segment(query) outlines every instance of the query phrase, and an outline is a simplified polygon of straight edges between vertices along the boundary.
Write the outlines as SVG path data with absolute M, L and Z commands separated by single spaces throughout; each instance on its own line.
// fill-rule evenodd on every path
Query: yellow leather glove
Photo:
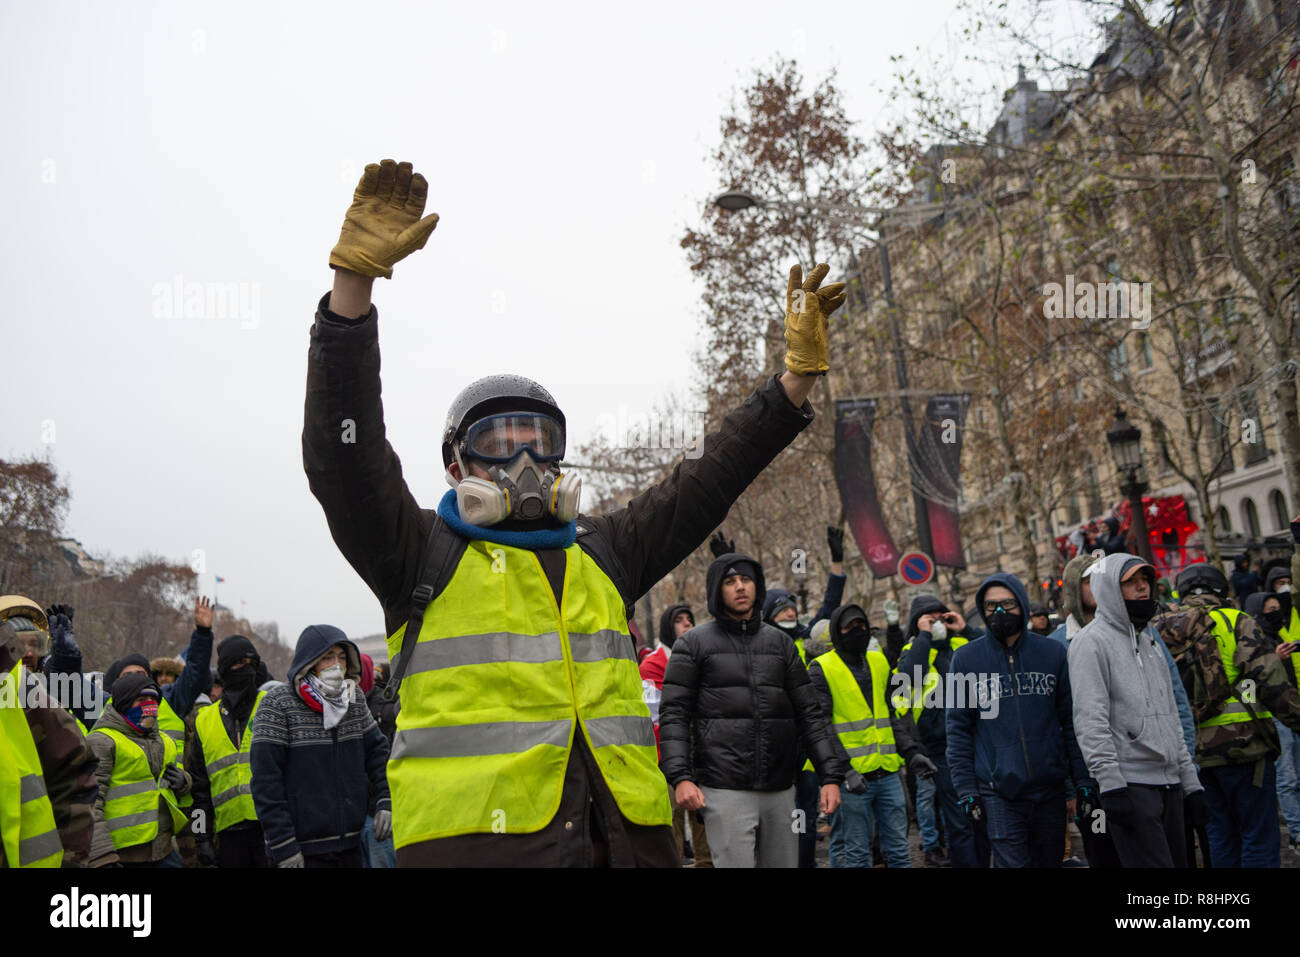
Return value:
M 802 280 L 802 267 L 797 263 L 791 269 L 788 280 L 785 337 L 787 342 L 786 365 L 790 371 L 800 375 L 823 375 L 829 370 L 828 355 L 829 350 L 827 324 L 828 317 L 846 301 L 845 283 L 837 283 L 817 289 L 831 268 L 826 264 L 818 264 L 806 280 Z
M 341 267 L 367 276 L 392 278 L 392 265 L 424 246 L 440 217 L 435 213 L 421 219 L 427 199 L 428 185 L 424 176 L 413 174 L 412 163 L 385 159 L 379 164 L 367 164 L 346 215 L 339 241 L 330 253 L 330 267 Z

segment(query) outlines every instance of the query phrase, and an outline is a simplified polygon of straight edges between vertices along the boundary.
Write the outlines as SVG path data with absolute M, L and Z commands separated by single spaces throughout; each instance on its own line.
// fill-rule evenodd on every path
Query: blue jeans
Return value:
M 981 797 L 986 813 L 986 825 L 995 868 L 1060 868 L 1063 856 L 1066 815 L 1064 793 L 1058 793 L 1044 799 L 1007 801 L 993 793 L 981 793 Z
M 988 868 L 990 853 L 985 826 L 971 821 L 958 805 L 958 798 L 951 780 L 946 755 L 941 748 L 931 750 L 932 759 L 939 769 L 933 780 L 946 832 L 950 862 L 953 868 Z
M 832 816 L 829 851 L 831 867 L 873 867 L 871 845 L 878 824 L 881 849 L 890 868 L 907 868 L 911 866 L 907 836 L 907 815 L 906 800 L 899 773 L 895 772 L 876 780 L 868 781 L 866 794 L 853 794 L 841 788 L 841 805 Z
M 1277 798 L 1292 841 L 1300 840 L 1300 737 L 1275 718 L 1275 722 L 1279 735 L 1282 751 L 1277 763 Z
M 922 848 L 926 851 L 934 851 L 940 847 L 940 838 L 936 820 L 938 812 L 936 805 L 936 784 L 933 778 L 924 779 L 917 777 L 915 781 L 916 793 L 916 810 L 918 827 Z
M 1277 822 L 1276 768 L 1272 759 L 1266 759 L 1261 787 L 1253 785 L 1256 763 L 1203 768 L 1199 771 L 1210 813 L 1208 833 L 1213 868 L 1280 868 L 1280 831 Z
M 819 780 L 815 771 L 802 770 L 797 773 L 795 787 L 796 807 L 804 812 L 805 827 L 798 837 L 798 868 L 816 868 L 815 856 L 817 839 L 817 822 L 820 811 L 820 789 Z
M 362 866 L 368 868 L 396 868 L 395 847 L 391 835 L 387 841 L 380 842 L 375 839 L 373 828 L 373 816 L 368 815 L 366 819 L 361 837 L 360 848 L 362 859 Z

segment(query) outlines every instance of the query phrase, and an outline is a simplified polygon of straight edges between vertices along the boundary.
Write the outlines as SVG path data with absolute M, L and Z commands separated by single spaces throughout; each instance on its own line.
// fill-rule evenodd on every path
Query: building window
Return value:
M 1077 526 L 1081 520 L 1081 514 L 1077 495 L 1072 494 L 1067 497 L 1065 502 L 1066 510 L 1066 524 L 1072 526 Z
M 1002 524 L 1000 521 L 995 524 L 994 535 L 995 533 L 995 544 L 997 552 L 1000 556 L 1005 550 Z
M 1273 520 L 1274 527 L 1281 532 L 1289 529 L 1290 520 L 1285 498 L 1280 490 L 1275 489 L 1270 494 L 1269 499 Z
M 1242 503 L 1243 531 L 1251 538 L 1261 538 L 1261 531 L 1256 507 L 1252 499 L 1245 498 Z
M 1215 513 L 1215 523 L 1219 534 L 1224 535 L 1233 533 L 1229 514 L 1226 507 L 1220 506 Z
M 1228 473 L 1235 469 L 1234 457 L 1232 453 L 1230 411 L 1221 402 L 1217 401 L 1210 405 L 1206 413 L 1207 418 L 1206 422 L 1209 441 L 1209 453 L 1219 465 L 1211 472 L 1212 477 Z
M 1109 351 L 1108 361 L 1114 381 L 1121 381 L 1128 375 L 1128 359 L 1126 343 L 1121 341 Z
M 1142 361 L 1142 368 L 1149 369 L 1153 367 L 1153 355 L 1149 335 L 1143 333 L 1140 338 L 1140 350 Z

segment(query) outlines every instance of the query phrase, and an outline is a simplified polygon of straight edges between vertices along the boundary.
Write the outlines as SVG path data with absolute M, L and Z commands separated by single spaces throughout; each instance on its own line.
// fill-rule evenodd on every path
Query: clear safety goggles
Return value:
M 537 462 L 554 462 L 562 459 L 565 449 L 564 430 L 558 421 L 548 416 L 530 412 L 514 412 L 490 416 L 475 423 L 467 429 L 464 448 L 467 456 L 487 462 L 504 463 L 511 461 L 522 451 L 527 450 Z

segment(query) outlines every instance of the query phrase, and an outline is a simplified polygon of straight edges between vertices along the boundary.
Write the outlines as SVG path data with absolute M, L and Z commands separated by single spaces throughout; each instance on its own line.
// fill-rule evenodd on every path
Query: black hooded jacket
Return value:
M 675 643 L 676 637 L 674 625 L 674 620 L 679 613 L 684 611 L 690 614 L 693 625 L 696 618 L 689 605 L 684 603 L 669 606 L 661 616 L 659 621 L 658 638 L 659 642 L 671 649 Z
M 708 610 L 715 617 L 678 637 L 668 664 L 660 709 L 661 767 L 671 786 L 687 780 L 718 789 L 776 791 L 792 787 L 799 764 L 801 735 L 808 748 L 822 784 L 842 783 L 847 766 L 835 755 L 829 728 L 790 636 L 760 619 L 765 587 L 761 567 L 747 556 L 731 553 L 720 557 L 710 565 L 707 578 Z M 754 609 L 750 617 L 742 621 L 728 617 L 722 604 L 721 585 L 726 566 L 739 559 L 751 562 L 756 570 Z
M 868 703 L 873 701 L 872 673 L 862 653 L 854 654 L 840 647 L 841 623 L 846 611 L 851 608 L 861 611 L 858 606 L 846 605 L 835 610 L 830 617 L 829 634 L 834 651 L 848 667 Z M 884 689 L 897 752 L 906 760 L 923 751 L 916 737 L 916 728 L 909 711 L 900 716 L 888 703 L 891 688 Z M 833 712 L 833 698 L 823 670 L 817 659 L 809 663 L 809 675 L 827 724 L 831 723 Z M 849 767 L 849 757 L 837 735 L 832 733 L 831 738 L 836 755 L 845 767 Z M 870 780 L 891 773 L 881 770 L 867 775 Z
M 931 668 L 930 651 L 936 651 L 933 667 L 941 682 L 949 672 L 953 651 L 952 638 L 957 636 L 951 634 L 943 641 L 934 641 L 931 632 L 919 630 L 919 619 L 927 614 L 950 612 L 949 608 L 933 595 L 921 594 L 913 599 L 905 632 L 905 643 L 897 662 L 896 672 L 907 677 L 910 687 L 922 687 L 914 683 L 918 667 L 922 683 Z M 943 757 L 946 746 L 946 719 L 943 707 L 923 708 L 916 726 L 921 743 L 929 755 Z M 983 632 L 969 624 L 958 634 L 969 641 L 981 636 Z

